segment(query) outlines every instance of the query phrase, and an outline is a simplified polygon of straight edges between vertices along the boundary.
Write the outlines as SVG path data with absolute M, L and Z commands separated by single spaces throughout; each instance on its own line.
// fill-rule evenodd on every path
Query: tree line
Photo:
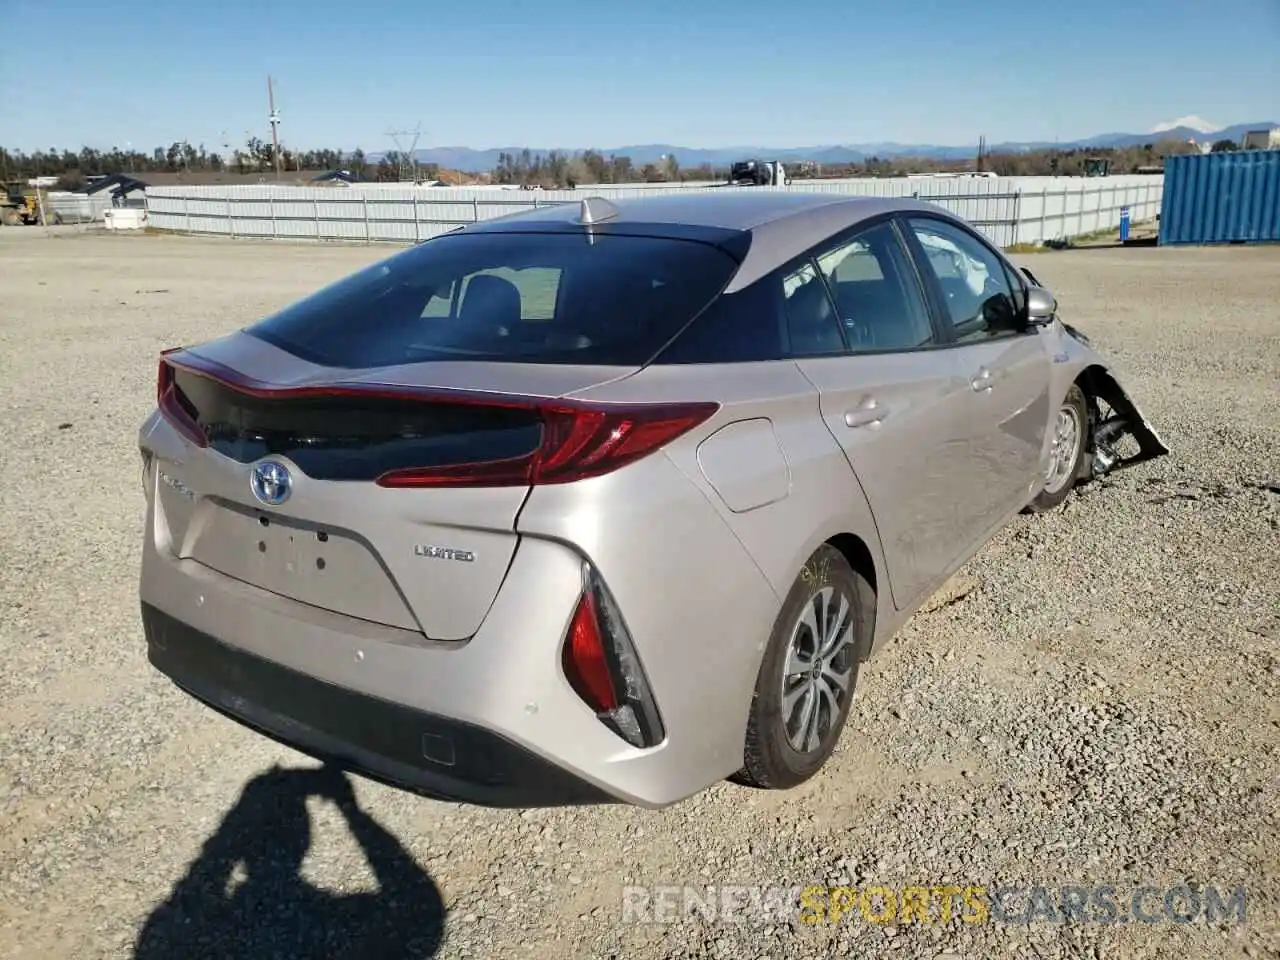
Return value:
M 276 158 L 271 144 L 255 137 L 248 140 L 245 145 L 226 152 L 210 151 L 203 144 L 195 145 L 184 141 L 156 147 L 150 153 L 134 150 L 82 148 L 78 151 L 53 148 L 29 153 L 0 147 L 0 181 L 24 180 L 41 176 L 58 176 L 66 189 L 73 189 L 87 177 L 106 174 L 126 174 L 141 178 L 150 173 L 225 172 L 246 176 L 254 174 L 275 174 Z M 430 164 L 414 164 L 393 150 L 375 161 L 368 159 L 362 150 L 318 149 L 299 151 L 281 146 L 279 153 L 279 165 L 282 175 L 344 169 L 365 180 L 394 181 L 419 177 L 433 178 L 437 168 Z
M 527 150 L 500 154 L 497 166 L 486 175 L 471 176 L 420 163 L 393 151 L 373 162 L 360 150 L 318 149 L 298 151 L 282 146 L 278 160 L 282 176 L 343 168 L 360 179 L 387 182 L 444 178 L 454 183 L 487 182 L 531 188 L 571 188 L 579 185 L 723 180 L 729 170 L 708 164 L 686 167 L 672 154 L 655 163 L 636 164 L 632 158 L 589 150 L 576 154 L 554 151 L 544 154 Z M 1198 152 L 1196 145 L 1174 139 L 1121 148 L 1079 149 L 1043 149 L 1014 153 L 989 153 L 976 158 L 874 157 L 848 163 L 785 162 L 792 180 L 853 177 L 890 177 L 918 173 L 963 173 L 976 169 L 1004 176 L 1080 176 L 1088 158 L 1108 159 L 1111 174 L 1133 173 L 1159 169 L 1167 156 Z M 208 151 L 205 146 L 178 141 L 152 151 L 82 148 L 78 151 L 53 149 L 28 153 L 0 147 L 0 181 L 26 180 L 38 176 L 59 176 L 62 189 L 76 189 L 89 176 L 120 173 L 143 177 L 149 173 L 228 172 L 240 175 L 274 175 L 277 161 L 271 144 L 252 137 L 242 146 L 226 152 Z M 1215 152 L 1239 149 L 1231 140 L 1220 140 L 1212 146 Z

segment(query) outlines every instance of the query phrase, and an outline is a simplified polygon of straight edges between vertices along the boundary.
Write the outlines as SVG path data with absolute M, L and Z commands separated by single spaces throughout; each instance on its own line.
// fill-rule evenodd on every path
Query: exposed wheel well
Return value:
M 1073 381 L 1080 387 L 1092 409 L 1095 413 L 1098 400 L 1102 400 L 1118 412 L 1129 413 L 1122 389 L 1109 372 L 1100 364 L 1092 364 L 1081 371 Z
M 1101 419 L 1100 400 L 1117 412 L 1122 412 L 1116 407 L 1123 399 L 1123 394 L 1118 385 L 1105 368 L 1097 364 L 1093 364 L 1082 370 L 1076 377 L 1074 382 L 1084 394 L 1090 419 L 1086 437 L 1086 450 L 1093 454 L 1095 448 L 1093 433 Z
M 1080 388 L 1087 398 L 1091 403 L 1098 395 L 1098 386 L 1095 379 L 1101 376 L 1106 377 L 1104 369 L 1096 364 L 1087 367 L 1078 374 L 1074 381 Z
M 877 609 L 879 592 L 874 560 L 870 551 L 865 542 L 853 533 L 842 533 L 828 539 L 827 542 L 841 553 L 854 571 L 864 578 L 871 588 Z M 874 633 L 877 610 L 873 609 L 871 616 L 870 633 Z M 862 659 L 866 659 L 870 652 L 870 644 L 866 649 L 862 651 Z

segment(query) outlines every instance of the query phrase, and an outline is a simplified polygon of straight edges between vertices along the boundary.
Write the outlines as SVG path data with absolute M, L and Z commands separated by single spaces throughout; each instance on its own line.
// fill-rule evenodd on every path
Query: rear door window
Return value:
M 248 333 L 313 362 L 339 368 L 364 368 L 449 359 L 640 366 L 647 362 L 720 293 L 737 268 L 737 261 L 718 246 L 698 241 L 648 237 L 570 233 L 463 234 L 442 236 L 359 272 L 246 329 Z
M 819 255 L 816 260 L 833 293 L 841 323 L 853 352 L 899 351 L 923 347 L 933 342 L 933 326 L 917 276 L 893 226 L 886 222 L 869 227 Z
M 782 278 L 784 309 L 792 357 L 811 357 L 843 353 L 845 348 L 832 301 L 816 264 L 811 260 L 807 260 Z

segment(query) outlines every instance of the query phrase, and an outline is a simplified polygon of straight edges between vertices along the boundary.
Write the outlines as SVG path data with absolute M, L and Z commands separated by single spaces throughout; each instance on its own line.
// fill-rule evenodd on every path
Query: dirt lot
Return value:
M 135 584 L 143 507 L 135 431 L 152 404 L 157 350 L 217 335 L 389 251 L 0 229 L 0 482 L 0 955 L 7 957 L 678 957 L 1194 957 L 1280 957 L 1280 248 L 1078 250 L 1027 258 L 1059 295 L 1065 314 L 1111 355 L 1174 454 L 1083 490 L 1053 515 L 1020 518 L 962 572 L 960 595 L 916 617 L 867 672 L 839 753 L 820 777 L 793 793 L 765 794 L 725 785 L 663 813 L 620 808 L 505 813 L 428 801 L 355 779 L 353 807 L 340 780 L 306 773 L 314 764 L 217 716 L 180 694 L 146 664 Z M 985 923 L 964 919 L 875 923 L 855 907 L 837 923 L 804 924 L 795 907 L 645 924 L 623 914 L 624 886 L 804 886 L 1020 886 Z M 1060 922 L 1065 886 L 1116 887 L 1117 922 Z M 1203 919 L 1212 898 L 1244 887 L 1247 914 Z M 1149 889 L 1133 914 L 1131 891 Z

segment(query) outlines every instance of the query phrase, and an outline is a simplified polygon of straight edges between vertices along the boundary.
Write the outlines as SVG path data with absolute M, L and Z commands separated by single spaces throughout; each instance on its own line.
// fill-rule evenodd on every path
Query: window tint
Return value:
M 814 262 L 808 260 L 782 276 L 783 309 L 789 338 L 791 356 L 802 357 L 841 353 L 846 349 L 829 294 Z
M 979 338 L 1009 332 L 1016 329 L 1016 302 L 1003 262 L 994 252 L 968 232 L 938 220 L 921 218 L 908 221 L 924 251 L 928 267 L 937 279 L 952 324 L 959 339 Z
M 891 224 L 883 223 L 866 230 L 819 256 L 817 261 L 831 287 L 850 347 L 854 352 L 904 350 L 926 345 L 933 339 L 933 331 L 925 301 L 918 281 L 903 247 Z
M 741 290 L 720 296 L 659 355 L 655 362 L 661 364 L 722 363 L 776 360 L 785 356 L 785 343 L 780 308 L 780 293 L 777 276 L 770 276 L 760 280 Z
M 580 363 L 637 366 L 645 363 L 720 292 L 737 268 L 737 262 L 720 248 L 694 241 L 629 236 L 513 233 L 444 235 L 361 271 L 248 328 L 247 332 L 312 362 L 343 368 L 374 367 L 435 360 L 468 359 L 546 363 Z

